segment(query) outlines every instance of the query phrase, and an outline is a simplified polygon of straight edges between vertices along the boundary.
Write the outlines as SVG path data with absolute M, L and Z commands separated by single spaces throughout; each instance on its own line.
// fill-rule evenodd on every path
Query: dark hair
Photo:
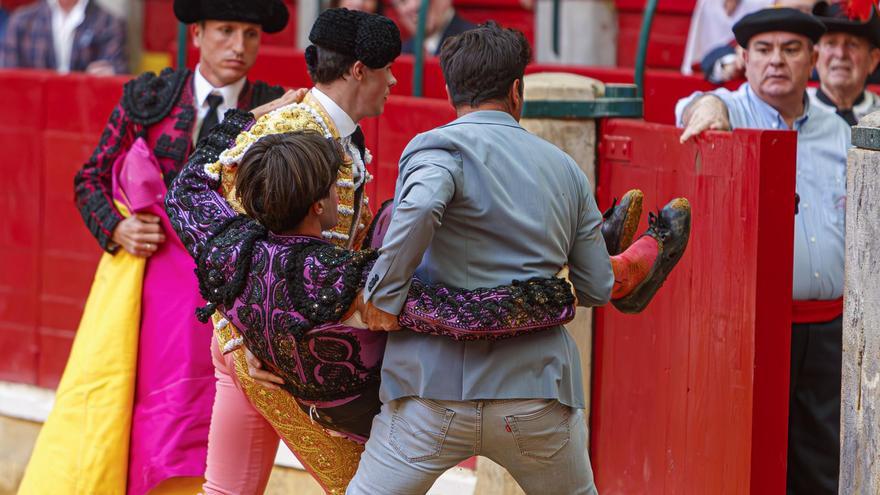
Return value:
M 442 46 L 440 53 L 440 63 L 453 105 L 457 106 L 464 105 L 476 106 L 486 101 L 504 100 L 514 81 L 523 79 L 525 68 L 531 58 L 531 49 L 528 42 L 520 31 L 500 27 L 492 20 L 473 29 L 447 39 Z
M 246 213 L 271 231 L 278 233 L 296 228 L 307 215 L 310 207 L 316 202 L 327 197 L 335 184 L 339 166 L 342 160 L 341 150 L 336 142 L 313 131 L 297 131 L 289 133 L 269 135 L 261 138 L 245 153 L 238 167 L 235 185 L 239 200 Z
M 308 73 L 314 83 L 328 84 L 343 77 L 357 60 L 354 56 L 347 55 L 331 50 L 319 47 L 315 45 L 311 56 L 306 57 Z M 313 50 L 310 46 L 308 50 Z

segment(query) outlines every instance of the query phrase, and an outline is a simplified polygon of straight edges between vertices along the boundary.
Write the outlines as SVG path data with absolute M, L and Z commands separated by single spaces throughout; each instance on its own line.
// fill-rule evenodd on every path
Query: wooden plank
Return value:
M 843 351 L 841 413 L 841 434 L 842 438 L 839 493 L 875 495 L 880 492 L 880 427 L 880 339 L 880 286 L 877 282 L 877 275 L 880 271 L 880 225 L 877 220 L 880 216 L 880 152 L 861 149 L 853 149 L 849 151 L 847 188 L 845 305 L 843 323 Z

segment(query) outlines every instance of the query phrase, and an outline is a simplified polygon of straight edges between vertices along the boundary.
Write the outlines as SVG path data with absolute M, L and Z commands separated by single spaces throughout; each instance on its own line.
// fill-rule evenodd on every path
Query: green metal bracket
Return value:
M 657 0 L 647 0 L 645 6 L 636 57 L 634 79 L 634 81 L 638 89 L 638 96 L 644 96 L 644 76 L 647 51 L 653 19 L 657 4 Z
M 856 147 L 864 149 L 875 150 L 880 151 L 880 128 L 856 126 L 852 127 L 852 144 Z
M 417 28 L 414 40 L 414 49 L 415 61 L 413 74 L 412 95 L 415 97 L 423 97 L 424 61 L 424 43 L 426 27 L 427 13 L 430 0 L 421 0 Z
M 637 90 L 634 85 L 620 84 L 621 85 L 608 84 L 603 97 L 587 101 L 536 100 L 524 101 L 523 118 L 579 119 L 590 119 L 612 117 L 620 117 L 639 118 L 643 116 L 643 100 L 635 95 Z
M 178 23 L 178 36 L 177 67 L 180 69 L 185 68 L 187 64 L 187 25 L 183 23 Z

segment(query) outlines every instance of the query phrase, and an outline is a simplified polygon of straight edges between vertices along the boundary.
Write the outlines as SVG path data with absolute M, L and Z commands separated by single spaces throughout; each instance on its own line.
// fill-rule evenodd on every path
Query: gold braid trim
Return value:
M 344 438 L 330 436 L 317 424 L 312 422 L 308 415 L 300 409 L 291 395 L 282 390 L 270 390 L 259 385 L 248 374 L 244 350 L 240 347 L 233 351 L 236 378 L 249 401 L 271 425 L 303 465 L 328 494 L 343 495 L 355 473 L 364 446 Z M 227 324 L 223 329 L 214 329 L 220 350 L 239 332 L 231 324 Z M 216 324 L 222 317 L 219 313 L 215 313 L 213 319 Z
M 223 195 L 234 210 L 240 213 L 244 213 L 239 201 L 235 185 L 238 161 L 250 147 L 263 136 L 302 130 L 312 130 L 338 141 L 339 135 L 335 125 L 323 106 L 308 92 L 302 102 L 281 108 L 260 117 L 250 130 L 241 132 L 236 138 L 235 143 L 231 148 L 223 152 L 219 162 L 209 166 L 211 172 L 220 174 Z M 366 228 L 359 228 L 359 224 L 370 225 L 362 220 L 363 210 L 370 210 L 366 204 L 355 205 L 355 189 L 350 185 L 353 181 L 353 161 L 344 149 L 343 161 L 339 169 L 336 188 L 339 201 L 338 223 L 332 231 L 333 238 L 327 240 L 345 248 L 352 248 L 357 245 L 354 241 L 366 234 Z M 359 223 L 355 216 L 361 217 Z

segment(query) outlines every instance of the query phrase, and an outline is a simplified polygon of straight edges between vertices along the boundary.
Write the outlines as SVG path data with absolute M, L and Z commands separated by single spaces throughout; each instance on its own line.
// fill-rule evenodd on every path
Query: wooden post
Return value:
M 880 112 L 875 112 L 863 118 L 853 130 L 853 148 L 849 151 L 847 178 L 845 304 L 843 323 L 843 364 L 842 368 L 841 433 L 842 438 L 839 492 L 852 495 L 880 493 L 880 386 Z
M 527 119 L 523 118 L 520 124 L 530 132 L 551 142 L 566 152 L 578 163 L 589 179 L 595 190 L 596 136 L 596 122 L 591 119 Z M 604 86 L 596 80 L 567 73 L 539 73 L 525 76 L 525 100 L 580 101 L 593 100 L 604 92 Z M 592 343 L 592 310 L 585 308 L 578 308 L 576 319 L 566 326 L 579 347 L 582 367 L 582 377 L 588 417 L 590 396 Z M 519 486 L 505 470 L 490 460 L 480 457 L 477 464 L 478 483 L 474 495 L 515 495 L 523 493 Z

